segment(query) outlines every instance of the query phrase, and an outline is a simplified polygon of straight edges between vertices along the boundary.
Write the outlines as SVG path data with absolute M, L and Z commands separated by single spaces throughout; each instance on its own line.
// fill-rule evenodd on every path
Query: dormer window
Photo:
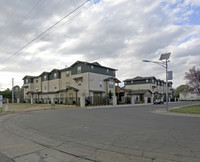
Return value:
M 47 76 L 45 74 L 44 76 L 44 80 L 47 80 Z
M 77 69 L 77 73 L 80 74 L 81 72 L 81 66 L 78 66 Z
M 107 69 L 107 73 L 109 73 L 109 69 Z
M 28 83 L 28 79 L 26 79 L 26 83 Z

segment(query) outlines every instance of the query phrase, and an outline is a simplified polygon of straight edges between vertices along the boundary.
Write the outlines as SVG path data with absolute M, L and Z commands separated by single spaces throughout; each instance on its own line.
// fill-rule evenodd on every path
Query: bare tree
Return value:
M 196 92 L 199 93 L 200 93 L 200 69 L 195 67 L 196 66 L 192 67 L 193 68 L 189 69 L 189 72 L 185 72 L 185 79 L 187 80 L 187 84 L 192 87 L 193 87 Z

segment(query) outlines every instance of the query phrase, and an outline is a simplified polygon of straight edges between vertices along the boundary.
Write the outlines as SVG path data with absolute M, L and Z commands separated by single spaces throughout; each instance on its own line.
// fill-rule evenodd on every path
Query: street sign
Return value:
M 168 80 L 172 80 L 173 78 L 173 72 L 172 71 L 168 71 L 167 74 L 167 78 Z

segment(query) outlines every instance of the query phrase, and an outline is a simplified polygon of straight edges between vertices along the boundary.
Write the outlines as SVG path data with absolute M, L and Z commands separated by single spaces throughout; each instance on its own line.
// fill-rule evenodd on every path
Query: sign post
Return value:
M 2 105 L 3 97 L 4 96 L 0 95 L 0 109 L 2 113 Z

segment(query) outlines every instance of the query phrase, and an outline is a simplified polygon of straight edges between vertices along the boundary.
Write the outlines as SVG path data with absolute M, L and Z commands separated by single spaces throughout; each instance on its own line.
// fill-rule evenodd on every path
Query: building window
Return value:
M 115 82 L 111 81 L 109 83 L 109 88 L 114 88 L 114 83 Z
M 73 93 L 70 93 L 69 95 L 69 99 L 72 100 L 73 100 Z
M 81 66 L 78 66 L 77 69 L 77 73 L 80 74 L 81 72 Z
M 70 87 L 70 83 L 68 82 L 66 82 L 66 88 Z
M 36 87 L 36 92 L 38 92 L 38 87 Z
M 26 79 L 26 83 L 28 83 L 28 79 Z
M 54 79 L 58 78 L 57 77 L 57 73 L 54 73 Z
M 91 70 L 94 70 L 94 66 L 92 64 L 91 66 Z
M 130 82 L 133 83 L 133 81 Z
M 69 71 L 66 71 L 66 77 L 69 77 Z
M 38 82 L 38 79 L 35 81 Z
M 107 73 L 109 73 L 109 69 L 107 69 Z
M 115 75 L 115 71 L 113 69 L 113 75 Z
M 99 87 L 102 88 L 102 81 L 99 82 Z
M 146 82 L 148 82 L 148 79 L 146 79 Z
M 57 89 L 57 86 L 55 84 L 54 89 Z
M 81 80 L 78 80 L 77 84 L 78 82 L 78 86 L 81 86 Z
M 44 80 L 47 80 L 47 76 L 45 74 L 44 76 Z

